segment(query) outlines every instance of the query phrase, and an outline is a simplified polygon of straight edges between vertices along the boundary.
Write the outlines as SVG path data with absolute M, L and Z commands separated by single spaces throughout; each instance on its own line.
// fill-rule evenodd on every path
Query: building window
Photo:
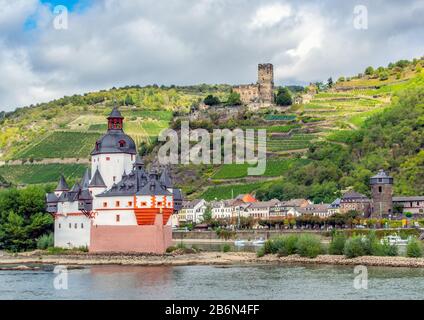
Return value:
M 77 229 L 77 223 L 75 223 L 74 226 L 75 229 Z
M 72 224 L 70 222 L 69 224 L 69 228 L 71 229 L 72 228 Z
M 125 146 L 126 142 L 124 140 L 120 140 L 119 143 L 120 148 L 126 147 Z
M 116 216 L 116 222 L 120 222 L 120 216 L 118 213 Z
M 107 206 L 107 202 L 103 202 L 103 207 L 106 208 Z
M 59 222 L 58 226 L 59 230 L 61 228 L 61 224 Z
M 118 207 L 120 206 L 120 201 L 116 201 L 115 206 Z
M 84 225 L 85 224 L 81 223 L 81 229 L 84 229 Z
M 106 157 L 106 161 L 110 161 L 110 157 Z
M 378 189 L 380 194 L 381 192 L 382 194 L 382 187 L 380 185 Z
M 145 202 L 141 202 L 141 206 L 146 206 L 148 204 Z
M 157 204 L 158 206 L 162 206 L 162 202 L 158 202 Z
M 132 202 L 130 200 L 128 203 L 128 206 L 132 207 L 130 206 L 132 206 Z

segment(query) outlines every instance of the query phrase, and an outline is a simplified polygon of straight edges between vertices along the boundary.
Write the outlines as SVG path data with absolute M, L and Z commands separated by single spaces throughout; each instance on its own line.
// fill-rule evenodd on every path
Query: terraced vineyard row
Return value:
M 43 165 L 37 164 L 25 164 L 27 165 L 0 166 L 0 176 L 3 176 L 8 182 L 12 182 L 14 184 L 32 184 L 53 183 L 58 181 L 60 174 L 64 174 L 67 180 L 80 179 L 85 171 L 86 166 L 82 164 L 47 164 Z
M 280 176 L 286 171 L 293 167 L 293 165 L 298 165 L 305 164 L 310 161 L 306 159 L 278 159 L 276 160 L 268 160 L 266 163 L 266 168 L 265 173 L 261 176 L 269 177 Z M 252 166 L 246 164 L 227 164 L 221 166 L 217 172 L 212 176 L 212 179 L 230 179 L 243 178 L 247 176 L 248 168 Z
M 66 132 L 58 131 L 52 133 L 42 140 L 34 144 L 29 148 L 15 155 L 14 159 L 28 159 L 33 158 L 33 159 L 56 158 L 83 158 L 88 157 L 96 141 L 101 136 L 97 133 L 73 132 L 70 131 Z

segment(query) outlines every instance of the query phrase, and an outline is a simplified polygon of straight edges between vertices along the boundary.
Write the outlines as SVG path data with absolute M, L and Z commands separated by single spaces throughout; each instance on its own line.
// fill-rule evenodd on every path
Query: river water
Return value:
M 207 266 L 151 267 L 131 266 L 93 266 L 68 271 L 67 280 L 68 290 L 58 290 L 54 288 L 55 279 L 58 275 L 54 273 L 52 266 L 45 266 L 40 271 L 0 271 L 0 299 L 203 299 L 351 299 L 424 299 L 424 269 L 368 267 L 368 289 L 354 289 L 354 276 L 353 267 L 319 266 L 269 265 L 267 266 L 233 266 L 229 267 Z

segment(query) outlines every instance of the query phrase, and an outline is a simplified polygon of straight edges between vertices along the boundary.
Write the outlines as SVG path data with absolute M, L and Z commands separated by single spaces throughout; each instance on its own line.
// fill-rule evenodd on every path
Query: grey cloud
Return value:
M 356 1 L 306 1 L 200 0 L 178 1 L 128 0 L 124 1 L 105 0 L 96 2 L 93 6 L 82 13 L 70 13 L 69 30 L 63 31 L 54 30 L 51 23 L 52 15 L 42 5 L 34 6 L 31 10 L 14 8 L 21 18 L 37 12 L 40 20 L 38 29 L 27 32 L 21 31 L 15 38 L 18 28 L 16 24 L 1 25 L 2 19 L 0 12 L 0 47 L 3 51 L 0 62 L 0 70 L 3 78 L 0 82 L 0 108 L 9 110 L 17 106 L 44 101 L 66 95 L 130 84 L 148 84 L 247 83 L 256 81 L 256 64 L 262 62 L 272 62 L 276 67 L 276 84 L 306 83 L 338 76 L 355 74 L 368 65 L 385 65 L 390 61 L 423 55 L 424 48 L 422 40 L 424 31 L 422 16 L 424 8 L 421 1 L 362 1 L 369 9 L 369 30 L 357 30 L 352 27 L 353 11 Z M 253 28 L 252 21 L 259 9 L 268 6 L 287 6 L 291 8 L 289 16 L 263 18 L 277 22 Z M 267 14 L 278 13 L 278 10 L 267 10 Z

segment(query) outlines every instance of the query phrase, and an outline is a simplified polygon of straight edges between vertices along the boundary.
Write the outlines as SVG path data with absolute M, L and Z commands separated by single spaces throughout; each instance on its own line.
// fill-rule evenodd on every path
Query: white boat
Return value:
M 261 245 L 264 245 L 266 241 L 262 238 L 258 238 L 260 239 L 257 239 L 252 242 L 254 246 L 255 245 L 259 245 L 257 246 Z
M 401 239 L 401 237 L 397 235 L 391 235 L 384 237 L 381 241 L 382 244 L 386 242 L 391 245 L 405 245 L 408 243 L 409 239 Z
M 234 241 L 234 245 L 237 246 L 243 246 L 247 243 L 246 242 L 245 240 L 238 239 Z

